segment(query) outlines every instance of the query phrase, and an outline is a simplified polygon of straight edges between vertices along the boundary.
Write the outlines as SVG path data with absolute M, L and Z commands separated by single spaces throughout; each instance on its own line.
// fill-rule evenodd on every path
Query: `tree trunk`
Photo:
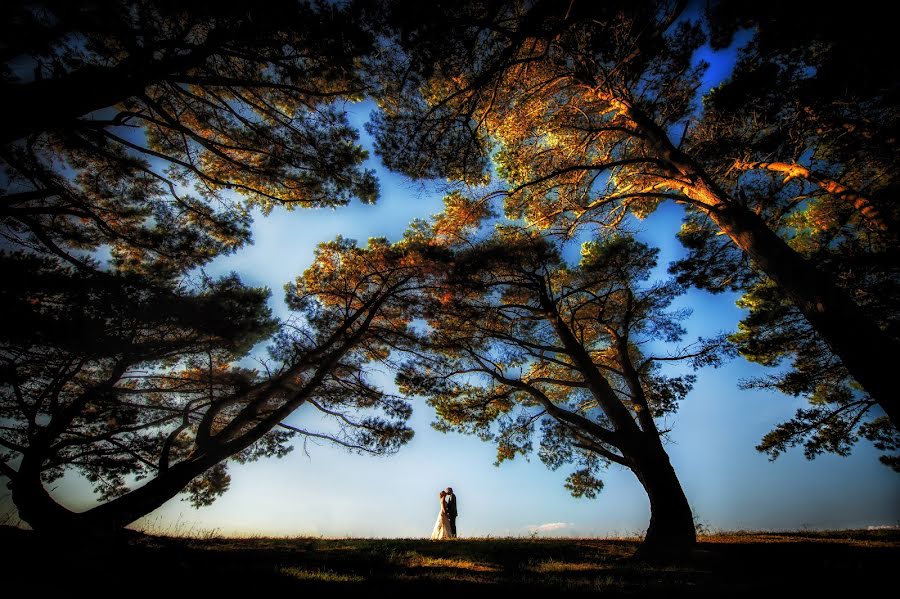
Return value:
M 0 87 L 8 107 L 7 111 L 13 118 L 6 119 L 0 132 L 0 144 L 5 144 L 41 131 L 71 125 L 80 117 L 91 112 L 112 106 L 145 90 L 147 86 L 167 75 L 181 72 L 199 64 L 209 56 L 210 50 L 203 48 L 189 53 L 154 62 L 141 56 L 125 58 L 121 64 L 112 67 L 88 66 L 58 79 L 40 80 L 24 84 L 8 83 Z
M 900 430 L 900 404 L 893 380 L 893 360 L 900 355 L 900 343 L 887 334 L 839 287 L 824 273 L 789 246 L 762 218 L 747 208 L 733 201 L 690 156 L 674 146 L 668 136 L 657 123 L 631 104 L 619 102 L 635 124 L 646 136 L 656 153 L 690 184 L 673 184 L 673 188 L 681 190 L 704 208 L 712 219 L 754 262 L 759 269 L 772 279 L 805 316 L 815 331 L 822 337 L 850 374 L 884 410 L 895 428 Z
M 647 439 L 644 447 L 638 455 L 630 457 L 631 467 L 647 493 L 650 502 L 651 518 L 644 540 L 636 556 L 645 559 L 661 559 L 682 557 L 696 545 L 696 533 L 692 513 L 686 497 L 667 454 L 658 438 Z
M 42 484 L 39 474 L 32 476 L 27 472 L 23 473 L 20 469 L 18 476 L 10 482 L 11 497 L 21 519 L 37 532 L 42 533 L 51 533 L 59 530 L 70 529 L 78 514 L 57 503 L 50 495 Z
M 724 202 L 709 210 L 709 215 L 729 237 L 751 257 L 757 266 L 771 278 L 803 314 L 817 333 L 823 338 L 851 375 L 882 408 L 896 428 L 900 429 L 900 407 L 892 373 L 894 359 L 900 355 L 900 345 L 880 328 L 839 288 L 825 275 L 791 248 L 755 214 L 743 207 Z
M 74 512 L 57 503 L 45 489 L 39 476 L 20 471 L 11 485 L 12 498 L 21 519 L 27 523 L 39 534 L 50 536 L 85 536 L 95 538 L 110 538 L 121 532 L 124 527 L 161 506 L 182 491 L 190 481 L 227 457 L 206 454 L 200 459 L 176 464 L 163 475 L 153 478 L 144 485 L 118 498 L 83 512 Z

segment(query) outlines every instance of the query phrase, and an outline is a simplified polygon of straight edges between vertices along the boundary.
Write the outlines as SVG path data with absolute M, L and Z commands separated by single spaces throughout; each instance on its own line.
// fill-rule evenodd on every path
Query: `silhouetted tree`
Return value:
M 85 285 L 82 276 L 49 260 L 30 257 L 29 294 L 3 290 L 14 310 L 2 355 L 0 469 L 11 480 L 12 497 L 22 519 L 39 532 L 109 535 L 185 491 L 195 505 L 207 505 L 228 488 L 227 464 L 286 454 L 292 435 L 327 439 L 355 451 L 390 454 L 413 436 L 405 424 L 411 410 L 404 400 L 386 395 L 366 379 L 372 364 L 408 342 L 406 312 L 413 281 L 423 280 L 414 253 L 373 239 L 367 248 L 357 248 L 353 242 L 340 240 L 319 246 L 314 264 L 287 289 L 287 302 L 299 316 L 281 328 L 262 372 L 232 365 L 258 341 L 267 337 L 278 327 L 265 304 L 268 291 L 243 287 L 235 276 L 209 282 L 195 292 L 147 289 L 145 277 L 122 274 Z M 104 504 L 77 514 L 57 502 L 44 486 L 70 471 L 80 472 L 94 483 Z M 284 421 L 304 405 L 334 422 L 321 430 Z M 18 267 L 18 261 L 5 260 L 3 266 Z
M 329 5 L 283 1 L 265 4 L 140 2 L 104 0 L 83 6 L 64 2 L 4 3 L 5 65 L 1 87 L 7 105 L 0 136 L 0 158 L 4 170 L 0 206 L 5 236 L 15 243 L 41 247 L 85 269 L 79 251 L 108 246 L 119 266 L 135 268 L 147 260 L 200 263 L 242 245 L 248 238 L 248 207 L 345 205 L 353 196 L 370 203 L 378 196 L 374 174 L 359 167 L 366 155 L 339 102 L 360 99 L 362 87 L 355 64 L 371 46 L 370 38 L 355 26 L 347 10 Z M 242 207 L 234 199 L 242 195 L 247 201 Z
M 768 287 L 790 311 L 792 342 L 774 351 L 832 371 L 827 385 L 842 389 L 828 400 L 816 390 L 815 418 L 804 418 L 807 432 L 827 429 L 852 444 L 863 416 L 871 418 L 864 431 L 888 448 L 900 421 L 897 396 L 893 388 L 891 357 L 898 355 L 895 294 L 878 298 L 896 286 L 896 134 L 896 78 L 880 73 L 879 48 L 889 45 L 889 34 L 872 44 L 871 20 L 865 11 L 829 25 L 808 6 L 779 7 L 745 3 L 714 5 L 706 22 L 719 48 L 738 27 L 756 27 L 755 40 L 743 51 L 732 80 L 709 94 L 701 111 L 697 95 L 705 65 L 692 59 L 706 38 L 698 19 L 691 20 L 687 2 L 509 2 L 441 3 L 417 10 L 411 3 L 390 2 L 383 12 L 394 43 L 378 74 L 382 112 L 371 126 L 387 165 L 415 177 L 446 176 L 469 183 L 486 183 L 492 167 L 504 184 L 493 196 L 505 198 L 506 213 L 532 226 L 571 235 L 582 226 L 618 229 L 629 214 L 642 218 L 663 202 L 672 200 L 686 207 L 685 223 L 680 235 L 692 255 L 674 267 L 680 278 L 711 289 Z M 850 409 L 840 397 L 853 387 Z M 754 350 L 745 343 L 743 352 L 752 359 Z M 810 392 L 808 385 L 793 388 L 793 392 Z M 829 442 L 818 447 L 848 446 Z
M 673 281 L 640 286 L 655 265 L 658 251 L 629 238 L 616 237 L 583 245 L 581 262 L 575 269 L 565 264 L 554 245 L 537 235 L 509 227 L 488 240 L 468 247 L 462 243 L 448 260 L 444 282 L 427 295 L 423 353 L 407 363 L 397 382 L 406 393 L 425 395 L 438 412 L 438 430 L 460 430 L 497 443 L 498 463 L 532 451 L 532 436 L 541 428 L 539 457 L 552 470 L 569 463 L 576 467 L 565 485 L 575 496 L 595 497 L 602 486 L 597 470 L 613 461 L 633 471 L 649 496 L 651 519 L 641 551 L 646 556 L 683 551 L 695 543 L 695 527 L 689 505 L 663 445 L 657 420 L 674 411 L 695 382 L 694 375 L 664 375 L 660 363 L 684 361 L 695 367 L 718 363 L 728 350 L 723 338 L 702 340 L 687 346 L 675 347 L 686 331 L 679 324 L 686 310 L 666 310 L 683 289 Z
M 339 103 L 361 98 L 357 62 L 372 46 L 345 8 L 321 3 L 184 3 L 101 1 L 84 5 L 52 1 L 3 4 L 2 89 L 8 111 L 0 121 L 0 208 L 4 285 L 1 301 L 9 323 L 0 333 L 2 412 L 2 474 L 9 478 L 19 515 L 37 530 L 111 533 L 185 490 L 197 505 L 209 503 L 229 486 L 225 462 L 285 453 L 288 435 L 323 436 L 358 450 L 392 451 L 409 437 L 404 404 L 381 396 L 362 376 L 369 327 L 383 313 L 390 294 L 368 287 L 347 291 L 348 302 L 339 309 L 314 297 L 329 275 L 295 286 L 308 300 L 294 307 L 305 317 L 278 327 L 265 305 L 268 291 L 244 287 L 235 275 L 215 282 L 196 275 L 196 268 L 248 242 L 251 207 L 338 206 L 353 198 L 374 202 L 378 189 L 373 174 L 359 167 L 366 156 Z M 44 486 L 72 469 L 93 480 L 104 504 L 77 515 L 55 501 Z M 278 329 L 275 365 L 260 373 L 233 364 Z M 341 424 L 319 433 L 282 421 L 301 405 L 314 405 Z M 362 416 L 369 409 L 383 408 L 388 418 Z

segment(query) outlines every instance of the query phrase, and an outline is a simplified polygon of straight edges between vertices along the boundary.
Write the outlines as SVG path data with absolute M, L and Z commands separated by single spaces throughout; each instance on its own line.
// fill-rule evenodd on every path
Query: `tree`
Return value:
M 213 282 L 195 273 L 212 258 L 234 251 L 249 240 L 250 207 L 339 206 L 354 197 L 374 202 L 378 190 L 373 174 L 359 167 L 366 156 L 339 103 L 361 97 L 357 63 L 372 45 L 344 7 L 305 3 L 177 4 L 104 0 L 84 7 L 60 2 L 4 3 L 3 90 L 9 109 L 0 132 L 2 261 L 6 281 L 16 282 L 2 293 L 3 308 L 12 324 L 0 333 L 2 369 L 2 474 L 8 477 L 21 517 L 39 531 L 112 533 L 186 489 L 197 506 L 211 502 L 228 487 L 226 461 L 285 454 L 289 434 L 325 437 L 362 451 L 391 452 L 409 438 L 404 405 L 371 389 L 362 373 L 370 325 L 378 322 L 390 294 L 348 303 L 339 308 L 315 297 L 334 275 L 296 285 L 308 299 L 294 307 L 309 321 L 283 325 L 276 344 L 277 366 L 262 373 L 234 365 L 279 328 L 265 306 L 267 291 L 244 287 L 236 276 Z M 104 504 L 77 515 L 57 503 L 42 486 L 72 469 L 95 482 Z M 282 422 L 301 405 L 313 405 L 343 424 L 319 433 Z M 369 408 L 388 416 L 362 418 Z M 379 294 L 366 286 L 355 293 Z
M 897 83 L 882 73 L 877 60 L 888 48 L 887 30 L 854 12 L 839 24 L 795 4 L 781 6 L 723 2 L 709 10 L 712 45 L 727 46 L 736 27 L 754 27 L 755 35 L 742 50 L 731 78 L 705 96 L 703 118 L 685 141 L 685 147 L 738 197 L 786 237 L 789 245 L 842 287 L 882 331 L 896 340 L 898 328 L 897 204 L 891 200 L 897 188 Z M 897 430 L 877 406 L 877 399 L 853 380 L 846 365 L 776 283 L 743 265 L 742 257 L 721 241 L 717 228 L 697 213 L 680 232 L 690 254 L 674 266 L 681 280 L 715 291 L 738 288 L 747 291 L 739 304 L 750 311 L 733 337 L 745 358 L 767 365 L 777 365 L 792 356 L 791 366 L 780 373 L 745 382 L 747 386 L 776 389 L 788 395 L 808 395 L 811 404 L 767 434 L 758 447 L 776 457 L 791 445 L 803 444 L 809 459 L 825 451 L 846 455 L 861 435 L 871 439 L 880 450 L 896 450 L 900 444 Z M 897 456 L 884 455 L 880 460 L 898 469 Z M 785 35 L 787 31 L 803 31 L 798 35 Z
M 745 358 L 767 366 L 777 366 L 786 355 L 794 355 L 790 368 L 782 368 L 779 374 L 753 378 L 740 383 L 745 388 L 775 389 L 787 395 L 806 395 L 809 399 L 808 407 L 798 409 L 793 418 L 778 425 L 763 437 L 756 449 L 769 453 L 774 460 L 790 447 L 802 444 L 807 458 L 812 459 L 825 452 L 848 455 L 859 438 L 864 437 L 872 441 L 877 449 L 888 452 L 900 450 L 900 437 L 886 416 L 879 415 L 874 400 L 849 377 L 844 367 L 793 305 L 766 279 L 750 288 L 737 303 L 751 313 L 739 323 L 739 331 L 730 337 Z M 894 279 L 866 288 L 869 307 L 886 307 L 896 314 Z M 879 461 L 899 471 L 898 455 L 881 455 Z M 866 267 L 857 263 L 857 273 Z
M 871 301 L 874 289 L 884 288 L 896 264 L 896 203 L 890 202 L 896 185 L 895 82 L 871 77 L 867 86 L 849 87 L 841 78 L 849 69 L 841 49 L 854 46 L 851 56 L 869 60 L 865 72 L 874 75 L 878 45 L 867 44 L 869 18 L 850 19 L 851 41 L 839 43 L 845 23 L 824 29 L 805 19 L 810 10 L 723 4 L 707 19 L 719 45 L 738 27 L 757 26 L 757 41 L 745 51 L 732 82 L 708 96 L 702 113 L 695 94 L 705 65 L 691 62 L 705 38 L 703 28 L 686 14 L 687 3 L 568 3 L 512 1 L 465 5 L 439 4 L 439 12 L 427 15 L 404 6 L 386 14 L 396 33 L 393 54 L 380 75 L 383 111 L 371 128 L 388 165 L 415 177 L 448 176 L 467 182 L 486 182 L 491 164 L 505 185 L 492 195 L 504 197 L 507 214 L 532 226 L 570 235 L 583 226 L 618 229 L 629 214 L 641 219 L 666 200 L 684 205 L 687 215 L 680 237 L 694 253 L 675 268 L 683 279 L 714 289 L 723 285 L 746 289 L 764 279 L 805 323 L 797 334 L 815 334 L 814 344 L 840 365 L 842 385 L 858 385 L 867 409 L 877 404 L 896 431 L 900 415 L 888 357 L 900 354 L 893 303 Z M 853 244 L 864 269 L 845 267 L 839 277 L 822 258 L 822 251 L 840 254 L 842 237 Z M 816 238 L 811 246 L 806 230 L 819 219 L 836 219 L 840 227 L 813 226 Z M 879 272 L 874 286 L 863 274 Z M 883 119 L 889 124 L 884 131 L 872 133 Z M 782 34 L 803 28 L 801 38 Z M 779 10 L 795 19 L 782 22 Z
M 248 2 L 180 4 L 105 0 L 84 7 L 60 2 L 3 4 L 4 20 L 9 32 L 1 87 L 8 106 L 0 140 L 4 177 L 0 206 L 5 236 L 14 243 L 42 248 L 84 269 L 79 253 L 108 246 L 116 263 L 129 268 L 148 260 L 197 264 L 242 245 L 248 238 L 248 207 L 345 205 L 353 196 L 369 203 L 377 198 L 375 175 L 359 167 L 366 156 L 337 101 L 360 99 L 362 86 L 355 65 L 372 43 L 341 7 L 284 1 L 258 6 Z M 247 199 L 247 207 L 236 203 L 234 193 Z
M 198 292 L 177 294 L 165 287 L 151 294 L 141 276 L 121 274 L 122 281 L 103 278 L 96 284 L 84 285 L 81 276 L 47 259 L 32 257 L 30 295 L 7 298 L 16 308 L 2 356 L 2 473 L 11 480 L 12 497 L 23 520 L 42 533 L 111 534 L 184 491 L 196 506 L 210 504 L 228 488 L 227 463 L 287 454 L 292 436 L 323 438 L 360 452 L 392 453 L 413 436 L 405 424 L 411 410 L 405 400 L 385 394 L 366 379 L 372 364 L 408 342 L 408 321 L 404 319 L 413 280 L 422 280 L 415 252 L 372 240 L 367 248 L 357 248 L 351 240 L 321 244 L 314 264 L 293 284 L 286 286 L 288 304 L 299 316 L 279 331 L 264 372 L 231 365 L 257 342 L 270 336 L 277 326 L 265 305 L 267 290 L 245 288 L 235 276 L 208 283 Z M 44 486 L 71 470 L 80 472 L 95 484 L 103 504 L 76 514 L 56 502 Z M 320 432 L 284 422 L 303 405 L 335 423 Z
M 423 343 L 424 353 L 409 361 L 398 376 L 398 384 L 406 393 L 425 395 L 438 412 L 438 430 L 460 430 L 497 443 L 498 463 L 531 452 L 536 429 L 541 428 L 539 457 L 552 470 L 569 463 L 576 467 L 565 483 L 574 496 L 595 497 L 602 487 L 597 469 L 612 462 L 633 470 L 650 499 L 651 520 L 640 553 L 647 556 L 684 551 L 696 542 L 692 511 L 661 441 L 667 430 L 661 430 L 656 420 L 673 412 L 692 387 L 694 375 L 668 375 L 661 370 L 661 363 L 685 361 L 694 366 L 718 363 L 728 350 L 721 337 L 675 348 L 685 332 L 679 323 L 687 311 L 667 309 L 683 288 L 671 281 L 639 287 L 655 265 L 658 251 L 625 236 L 584 244 L 581 263 L 573 269 L 562 260 L 557 248 L 539 235 L 508 227 L 492 238 L 468 247 L 461 244 L 448 260 L 442 285 L 432 290 L 424 304 L 428 324 Z

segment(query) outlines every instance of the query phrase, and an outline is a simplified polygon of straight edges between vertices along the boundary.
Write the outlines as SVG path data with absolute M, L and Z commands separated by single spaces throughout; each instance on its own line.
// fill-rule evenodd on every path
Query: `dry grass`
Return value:
M 471 559 L 431 557 L 421 555 L 415 552 L 410 552 L 405 559 L 392 559 L 391 562 L 399 566 L 405 566 L 411 568 L 448 568 L 473 572 L 499 572 L 500 568 L 496 565 L 477 562 Z
M 606 568 L 594 562 L 569 562 L 551 559 L 532 564 L 526 567 L 528 570 L 540 574 L 573 573 L 598 572 Z
M 327 582 L 336 583 L 351 583 L 364 582 L 364 577 L 358 575 L 344 574 L 338 573 L 331 570 L 318 569 L 314 570 L 295 567 L 283 567 L 277 568 L 277 572 L 292 578 L 303 581 Z
M 900 530 L 883 529 L 879 530 L 816 531 L 753 532 L 749 531 L 733 531 L 701 536 L 700 541 L 706 543 L 749 544 L 770 543 L 827 543 L 865 547 L 895 547 L 900 537 Z

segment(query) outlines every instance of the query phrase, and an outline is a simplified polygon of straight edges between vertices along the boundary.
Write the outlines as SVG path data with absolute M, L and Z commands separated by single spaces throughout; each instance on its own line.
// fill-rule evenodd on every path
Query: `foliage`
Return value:
M 3 273 L 9 277 L 26 263 L 27 275 L 19 278 L 21 288 L 4 288 L 2 299 L 12 326 L 5 328 L 2 349 L 2 401 L 4 462 L 8 467 L 31 452 L 38 455 L 43 482 L 53 482 L 71 468 L 82 471 L 96 486 L 102 500 L 125 494 L 127 476 L 143 477 L 169 460 L 185 457 L 190 447 L 178 426 L 198 404 L 220 377 L 219 386 L 245 386 L 253 374 L 239 369 L 232 371 L 223 366 L 248 352 L 254 344 L 273 334 L 277 324 L 265 304 L 269 291 L 244 287 L 236 274 L 217 281 L 208 280 L 197 290 L 173 287 L 134 273 L 99 273 L 89 276 L 49 258 L 31 255 L 3 256 Z M 178 429 L 167 446 L 166 429 Z
M 370 47 L 368 39 L 341 8 L 290 2 L 269 3 L 264 10 L 243 2 L 222 6 L 198 2 L 183 6 L 168 3 L 106 0 L 82 7 L 63 2 L 5 3 L 3 8 L 7 30 L 1 86 L 8 103 L 0 149 L 0 215 L 5 247 L 52 256 L 93 278 L 91 271 L 137 272 L 162 285 L 249 241 L 249 207 L 342 205 L 354 197 L 373 202 L 378 192 L 373 174 L 358 168 L 366 156 L 336 99 L 358 99 L 361 87 L 353 61 Z
M 97 486 L 104 508 L 136 501 L 150 486 L 134 488 L 131 483 L 147 478 L 172 485 L 169 492 L 152 496 L 156 506 L 183 489 L 195 505 L 207 505 L 228 488 L 227 462 L 284 456 L 296 435 L 332 441 L 356 452 L 393 453 L 413 436 L 405 422 L 411 414 L 406 400 L 385 394 L 367 380 L 373 363 L 386 360 L 391 351 L 404 347 L 411 337 L 406 316 L 411 275 L 418 267 L 408 248 L 401 250 L 375 239 L 364 249 L 347 239 L 321 245 L 314 264 L 288 288 L 288 303 L 299 315 L 278 333 L 263 372 L 232 365 L 258 341 L 268 338 L 278 327 L 265 304 L 268 290 L 243 288 L 236 276 L 208 283 L 198 294 L 174 294 L 169 288 L 146 290 L 146 277 L 121 274 L 131 285 L 111 280 L 107 286 L 84 284 L 83 278 L 47 259 L 36 263 L 32 295 L 21 299 L 15 315 L 24 328 L 17 343 L 4 346 L 2 413 L 7 423 L 3 432 L 4 471 L 13 481 L 14 499 L 22 510 L 16 491 L 33 485 L 57 479 L 71 469 L 79 470 Z M 320 412 L 320 431 L 308 414 L 309 427 L 303 428 L 284 421 L 303 404 Z M 67 324 L 58 328 L 46 323 L 48 319 Z M 123 526 L 142 513 L 118 523 Z
M 662 201 L 675 201 L 686 208 L 680 239 L 690 253 L 670 267 L 678 282 L 717 291 L 746 291 L 745 306 L 765 296 L 777 304 L 754 316 L 735 337 L 747 358 L 755 359 L 756 336 L 791 339 L 780 347 L 769 343 L 766 348 L 805 366 L 790 376 L 811 380 L 828 371 L 825 387 L 855 390 L 852 409 L 834 395 L 815 394 L 814 386 L 771 383 L 810 397 L 816 417 L 802 416 L 803 426 L 780 427 L 780 437 L 793 444 L 821 433 L 833 440 L 817 447 L 845 451 L 864 430 L 896 425 L 899 414 L 887 357 L 898 353 L 896 290 L 897 241 L 896 82 L 880 68 L 891 36 L 872 42 L 871 19 L 861 10 L 843 22 L 829 20 L 810 4 L 712 3 L 706 12 L 691 12 L 686 2 L 591 3 L 509 2 L 438 4 L 433 15 L 406 8 L 385 11 L 399 33 L 388 59 L 375 74 L 382 111 L 371 127 L 387 165 L 414 177 L 446 176 L 463 183 L 483 183 L 495 174 L 500 179 L 491 197 L 503 197 L 507 217 L 567 238 L 584 229 L 615 232 L 650 214 Z M 730 79 L 701 98 L 697 95 L 707 65 L 694 57 L 708 38 L 719 49 L 741 28 L 753 30 Z M 766 319 L 784 311 L 785 319 Z
M 382 325 L 379 315 L 394 290 L 375 285 L 356 291 L 375 295 L 352 305 L 330 305 L 313 277 L 292 289 L 307 298 L 295 322 L 277 323 L 266 306 L 269 290 L 245 287 L 236 275 L 212 281 L 196 269 L 248 242 L 251 208 L 266 213 L 276 206 L 340 206 L 355 198 L 371 203 L 378 195 L 374 175 L 359 166 L 366 157 L 341 105 L 362 98 L 358 59 L 371 50 L 371 38 L 354 23 L 347 7 L 305 2 L 190 4 L 104 0 L 84 6 L 57 2 L 5 3 L 2 87 L 8 110 L 0 138 L 0 233 L 4 238 L 0 267 L 7 282 L 0 297 L 10 323 L 0 335 L 0 408 L 3 420 L 1 466 L 23 518 L 39 530 L 72 527 L 96 532 L 121 527 L 184 490 L 196 505 L 207 505 L 228 488 L 227 462 L 284 456 L 294 435 L 332 440 L 359 452 L 391 453 L 412 436 L 404 424 L 410 410 L 400 399 L 385 397 L 365 380 L 366 362 L 381 358 L 368 327 L 374 323 L 382 340 L 394 322 Z M 92 481 L 103 504 L 77 515 L 56 504 L 43 487 L 74 469 Z M 315 405 L 327 419 L 340 423 L 320 431 L 283 422 L 300 405 Z M 237 365 L 254 346 L 278 332 L 273 358 L 254 369 Z
M 852 11 L 840 25 L 801 5 L 756 5 L 749 3 L 720 3 L 709 12 L 712 43 L 726 46 L 737 27 L 754 27 L 755 35 L 741 51 L 731 78 L 705 96 L 703 117 L 686 141 L 686 148 L 735 196 L 766 217 L 770 226 L 789 238 L 790 245 L 841 286 L 881 329 L 896 338 L 898 319 L 897 203 L 892 200 L 897 188 L 897 83 L 883 75 L 879 63 L 888 41 L 863 14 Z M 806 320 L 775 283 L 751 270 L 715 234 L 716 228 L 697 222 L 693 234 L 682 228 L 682 241 L 690 235 L 689 255 L 674 267 L 682 279 L 714 291 L 730 288 L 746 290 L 738 305 L 750 312 L 732 337 L 746 358 L 762 364 L 781 367 L 781 374 L 746 381 L 744 386 L 777 390 L 788 395 L 808 397 L 810 405 L 765 436 L 758 448 L 774 458 L 790 446 L 802 444 L 809 459 L 826 451 L 846 456 L 861 436 L 873 441 L 879 450 L 890 451 L 897 448 L 897 428 L 880 412 L 877 399 L 856 381 L 829 344 Z M 896 468 L 897 456 L 883 455 L 881 461 Z
M 568 464 L 576 468 L 565 486 L 576 496 L 594 497 L 603 485 L 596 472 L 611 461 L 641 472 L 641 465 L 635 455 L 644 437 L 657 438 L 661 434 L 654 421 L 674 411 L 692 387 L 694 376 L 663 373 L 661 361 L 690 361 L 695 367 L 718 364 L 729 351 L 722 338 L 699 340 L 688 346 L 674 346 L 685 332 L 679 323 L 688 312 L 667 309 L 682 289 L 670 282 L 638 287 L 655 265 L 657 251 L 629 238 L 619 237 L 584 244 L 579 267 L 569 267 L 561 258 L 556 247 L 541 236 L 508 226 L 484 241 L 468 246 L 457 246 L 445 266 L 446 280 L 428 294 L 424 310 L 428 325 L 421 354 L 406 363 L 396 380 L 404 393 L 425 395 L 440 417 L 435 428 L 474 434 L 497 445 L 497 463 L 533 452 L 532 437 L 540 436 L 539 458 L 552 470 Z

